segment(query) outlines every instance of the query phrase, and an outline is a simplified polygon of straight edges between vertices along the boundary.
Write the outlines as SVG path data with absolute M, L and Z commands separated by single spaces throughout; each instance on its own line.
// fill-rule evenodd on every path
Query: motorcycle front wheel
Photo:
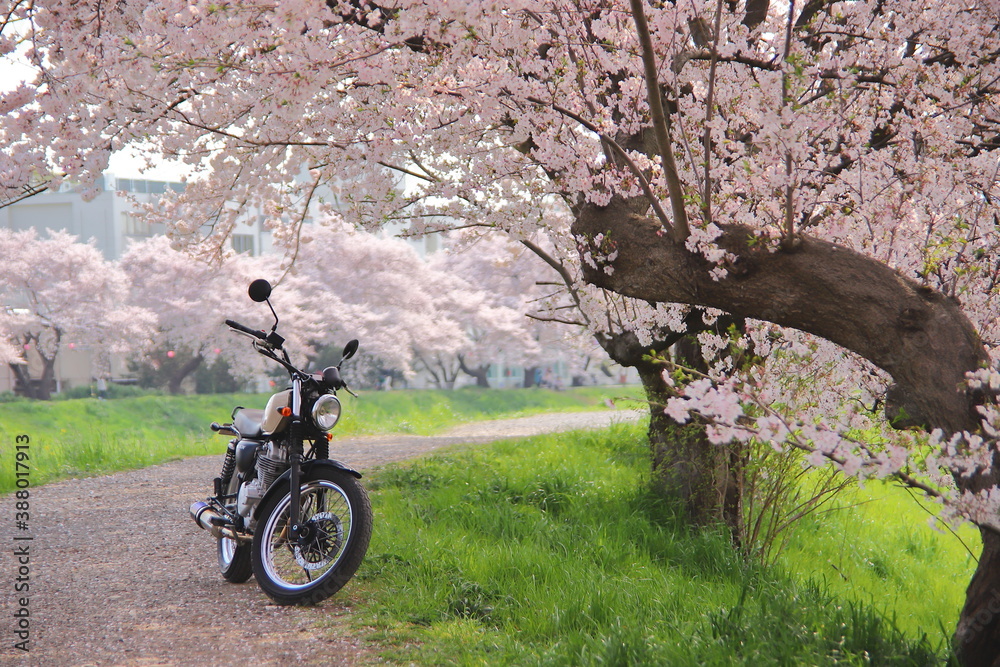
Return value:
M 252 576 L 251 555 L 251 545 L 247 543 L 241 543 L 226 537 L 219 537 L 217 547 L 219 568 L 224 579 L 232 583 L 242 583 L 246 581 Z M 227 492 L 230 496 L 236 494 L 240 483 L 239 476 L 234 473 L 231 478 Z
M 372 531 L 372 511 L 366 490 L 352 474 L 322 465 L 303 472 L 300 488 L 300 537 L 294 543 L 289 536 L 290 485 L 286 482 L 283 492 L 271 496 L 261 508 L 252 544 L 252 570 L 260 587 L 277 605 L 316 604 L 336 593 L 351 579 L 365 556 Z

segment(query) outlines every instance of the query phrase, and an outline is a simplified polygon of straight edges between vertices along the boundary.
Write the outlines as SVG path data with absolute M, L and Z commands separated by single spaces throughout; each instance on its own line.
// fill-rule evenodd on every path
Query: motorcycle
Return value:
M 341 389 L 353 394 L 341 376 L 341 365 L 358 351 L 358 340 L 351 340 L 344 348 L 340 364 L 326 368 L 322 373 L 309 374 L 293 366 L 284 347 L 285 339 L 277 333 L 278 317 L 270 302 L 271 284 L 262 279 L 251 282 L 247 295 L 256 303 L 266 302 L 275 320 L 270 332 L 254 330 L 227 318 L 229 329 L 252 338 L 254 350 L 280 365 L 290 374 L 290 387 L 271 396 L 263 410 L 234 408 L 231 423 L 210 425 L 215 433 L 231 436 L 220 475 L 214 481 L 214 496 L 192 504 L 189 510 L 194 522 L 217 538 L 218 564 L 224 579 L 239 584 L 254 576 L 260 588 L 278 605 L 316 604 L 336 593 L 352 578 L 366 554 L 372 530 L 372 511 L 367 492 L 359 481 L 362 474 L 329 457 L 330 432 L 341 416 L 341 404 L 335 393 Z

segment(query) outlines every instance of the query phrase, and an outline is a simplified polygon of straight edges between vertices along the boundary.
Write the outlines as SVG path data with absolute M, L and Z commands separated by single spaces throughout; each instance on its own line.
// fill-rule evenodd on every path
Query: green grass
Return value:
M 837 510 L 807 518 L 798 523 L 779 562 L 784 567 L 802 577 L 808 576 L 822 583 L 824 588 L 840 598 L 864 603 L 892 617 L 897 626 L 913 638 L 922 634 L 951 636 L 982 546 L 978 531 L 967 523 L 955 533 L 930 527 L 928 520 L 934 504 L 924 500 L 918 504 L 918 496 L 896 485 L 870 480 L 863 488 L 850 488 L 834 501 Z
M 376 528 L 368 555 L 350 589 L 357 624 L 390 663 L 481 665 L 733 665 L 918 665 L 941 664 L 948 630 L 959 610 L 948 603 L 926 613 L 927 626 L 915 629 L 893 621 L 893 607 L 872 603 L 909 596 L 921 603 L 928 602 L 918 574 L 911 581 L 858 580 L 851 586 L 834 586 L 823 580 L 826 543 L 805 529 L 781 566 L 768 569 L 742 564 L 722 533 L 687 530 L 672 504 L 650 494 L 648 459 L 642 426 L 625 425 L 607 431 L 543 437 L 446 452 L 381 469 L 366 477 L 372 496 Z M 936 548 L 915 549 L 914 560 L 947 573 L 951 587 L 960 591 L 967 579 L 949 576 L 960 567 Z M 911 517 L 891 516 L 902 527 Z
M 224 453 L 227 439 L 211 433 L 208 428 L 211 421 L 227 422 L 234 405 L 263 408 L 267 395 L 225 395 L 175 396 L 151 395 L 102 401 L 90 398 L 46 402 L 18 401 L 0 404 L 0 461 L 10 461 L 16 436 L 27 435 L 30 439 L 31 484 L 38 485 L 65 477 L 98 474 L 141 467 L 189 456 Z M 399 391 L 363 393 L 358 400 L 343 392 L 344 417 L 333 433 L 339 436 L 396 432 L 430 434 L 461 422 L 527 414 L 544 411 L 602 409 L 605 399 L 639 391 L 635 389 L 590 387 L 558 392 L 538 389 L 520 390 Z M 0 466 L 0 494 L 14 489 L 14 465 Z
M 523 390 L 494 390 L 469 387 L 453 391 L 426 390 L 416 391 L 395 391 L 364 394 L 359 401 L 346 394 L 340 396 L 345 408 L 343 422 L 336 427 L 339 433 L 364 434 L 391 431 L 425 435 L 435 433 L 457 424 L 477 420 L 523 416 L 545 412 L 604 409 L 605 400 L 639 396 L 643 391 L 637 387 L 587 387 L 556 391 L 535 388 Z
M 925 513 L 903 490 L 874 482 L 839 499 L 844 509 L 812 517 L 797 525 L 777 566 L 766 568 L 743 564 L 721 533 L 686 529 L 673 504 L 650 494 L 648 450 L 641 425 L 621 425 L 609 430 L 539 438 L 447 452 L 366 474 L 376 516 L 373 543 L 358 575 L 342 594 L 353 606 L 352 620 L 387 662 L 460 665 L 661 665 L 940 665 L 975 562 L 953 536 L 930 530 Z M 221 453 L 227 439 L 207 434 L 207 423 L 226 420 L 233 405 L 261 406 L 266 396 L 147 396 L 105 401 L 86 399 L 44 403 L 22 401 L 0 405 L 0 458 L 9 462 L 16 434 L 31 436 L 32 483 L 141 466 L 189 455 Z M 465 421 L 549 410 L 595 409 L 623 389 L 560 391 L 387 392 L 346 398 L 340 435 L 396 431 L 428 433 Z M 0 467 L 0 489 L 12 489 L 13 465 Z M 976 554 L 979 548 L 974 532 L 962 533 Z

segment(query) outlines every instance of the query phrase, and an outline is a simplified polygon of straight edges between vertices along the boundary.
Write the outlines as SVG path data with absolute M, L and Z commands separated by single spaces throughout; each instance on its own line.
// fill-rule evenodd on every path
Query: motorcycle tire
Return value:
M 245 583 L 253 574 L 251 560 L 251 545 L 247 543 L 241 543 L 226 537 L 220 537 L 217 541 L 218 564 L 223 578 L 231 583 Z M 232 495 L 236 494 L 240 484 L 239 475 L 233 474 L 226 494 Z
M 252 545 L 252 567 L 259 586 L 278 605 L 312 605 L 323 601 L 341 589 L 353 576 L 366 554 L 372 531 L 372 510 L 366 490 L 353 475 L 327 466 L 316 466 L 303 471 L 300 488 L 300 538 L 295 545 L 288 538 L 288 518 L 291 499 L 287 479 L 282 491 L 269 497 L 260 510 Z

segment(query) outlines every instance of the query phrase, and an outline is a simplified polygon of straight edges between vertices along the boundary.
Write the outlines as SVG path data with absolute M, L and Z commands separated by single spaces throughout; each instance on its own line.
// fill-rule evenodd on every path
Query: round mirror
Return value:
M 263 302 L 267 300 L 271 293 L 271 285 L 266 279 L 257 279 L 252 282 L 249 287 L 248 292 L 249 297 L 255 302 Z
M 359 347 L 359 343 L 357 339 L 353 339 L 347 343 L 343 351 L 341 362 L 342 362 L 350 358 L 355 354 Z

